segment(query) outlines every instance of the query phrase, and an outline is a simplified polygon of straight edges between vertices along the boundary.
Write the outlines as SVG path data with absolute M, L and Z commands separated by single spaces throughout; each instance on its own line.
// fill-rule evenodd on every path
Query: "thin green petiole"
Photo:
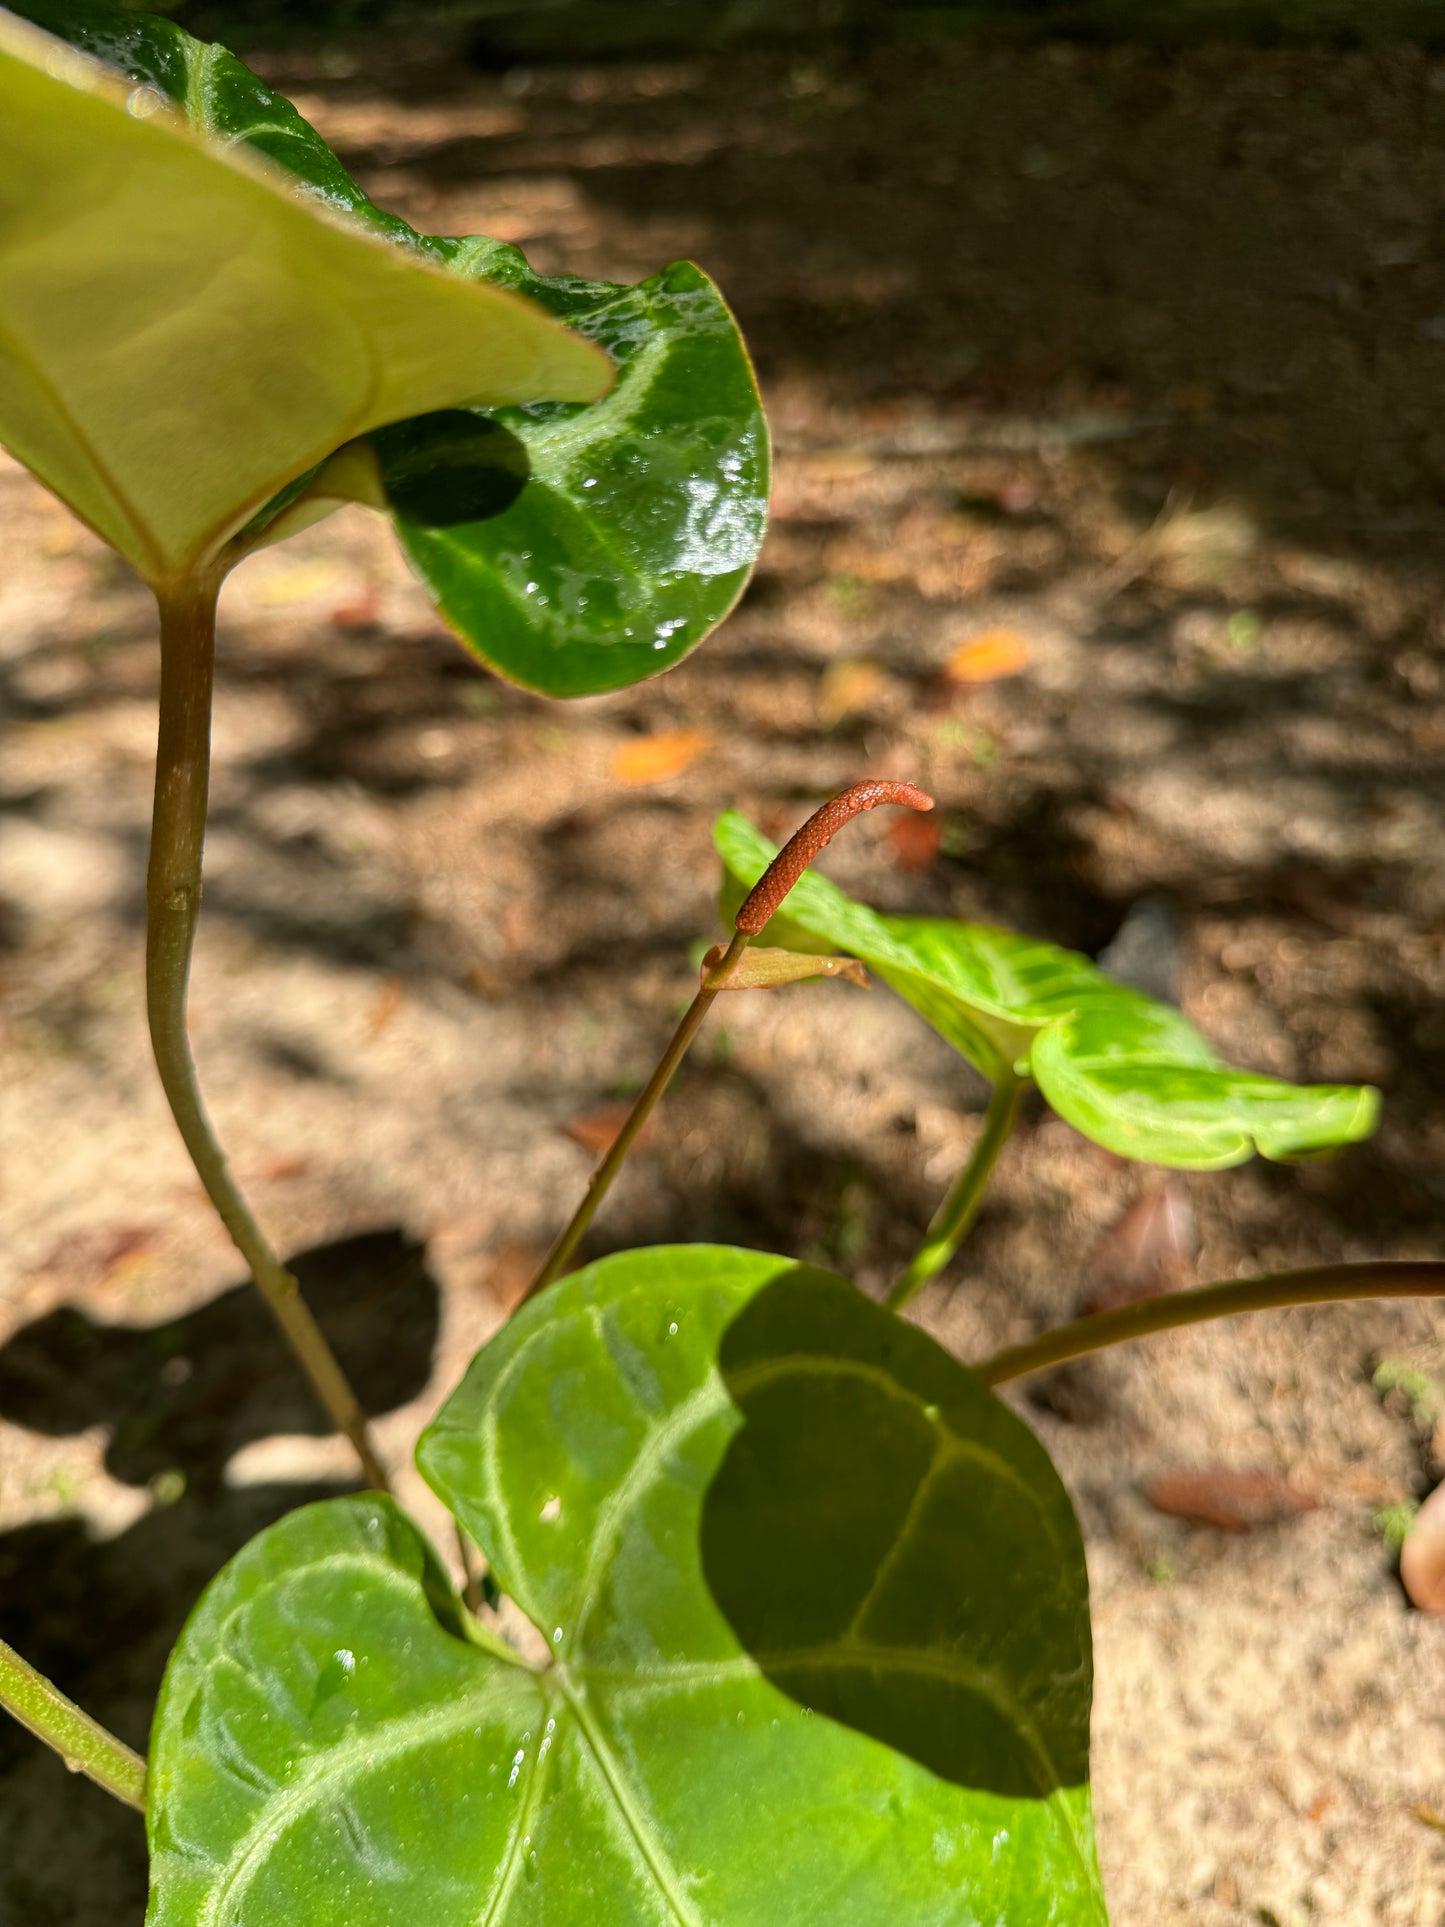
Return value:
M 1007 1067 L 1001 1071 L 990 1098 L 981 1135 L 968 1162 L 933 1219 L 921 1248 L 887 1295 L 886 1304 L 896 1310 L 902 1307 L 949 1262 L 976 1219 L 994 1165 L 1016 1122 L 1019 1103 L 1027 1082 Z
M 1130 1340 L 1218 1318 L 1269 1309 L 1361 1299 L 1445 1296 L 1445 1262 L 1380 1261 L 1305 1268 L 1181 1291 L 1081 1319 L 1024 1344 L 1001 1351 L 970 1367 L 987 1385 L 994 1386 Z
M 673 1077 L 731 969 L 751 940 L 748 932 L 736 931 L 721 961 L 700 988 L 684 1014 L 648 1082 L 636 1100 L 622 1128 L 590 1180 L 584 1197 L 551 1249 L 525 1296 L 527 1300 L 557 1279 L 591 1223 L 645 1123 Z
M 145 1803 L 146 1762 L 71 1701 L 5 1643 L 0 1640 L 0 1704 L 44 1743 L 60 1755 L 71 1770 L 81 1772 L 121 1801 L 143 1812 Z
M 167 1100 L 201 1182 L 334 1424 L 352 1441 L 369 1485 L 387 1490 L 386 1474 L 371 1445 L 362 1408 L 292 1277 L 271 1249 L 227 1167 L 201 1100 L 187 1034 L 187 991 L 199 906 L 208 791 L 216 606 L 221 581 L 215 576 L 156 589 L 161 626 L 161 680 L 156 779 L 147 885 L 146 1004 L 154 1056 Z

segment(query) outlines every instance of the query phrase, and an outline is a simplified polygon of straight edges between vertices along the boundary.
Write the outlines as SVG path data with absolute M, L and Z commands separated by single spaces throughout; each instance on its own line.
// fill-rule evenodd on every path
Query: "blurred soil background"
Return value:
M 213 816 L 192 1031 L 214 1117 L 266 1225 L 301 1268 L 397 1466 L 474 1348 L 505 1318 L 694 983 L 690 947 L 717 935 L 711 817 L 735 804 L 781 835 L 835 788 L 866 773 L 918 779 L 940 799 L 934 819 L 854 825 L 825 867 L 880 907 L 990 919 L 1150 970 L 1235 1062 L 1301 1079 L 1375 1081 L 1387 1099 L 1378 1138 L 1329 1162 L 1183 1178 L 1112 1159 L 1034 1106 L 1006 1153 L 977 1231 L 917 1315 L 965 1360 L 1132 1289 L 1353 1256 L 1439 1256 L 1445 1192 L 1445 61 L 1424 45 L 1161 46 L 889 37 L 528 63 L 495 25 L 298 40 L 267 16 L 246 45 L 380 201 L 423 227 L 519 242 L 539 269 L 630 280 L 689 255 L 719 279 L 753 346 L 778 445 L 773 531 L 739 613 L 682 668 L 643 689 L 561 707 L 496 682 L 447 637 L 377 521 L 356 509 L 245 565 L 223 596 Z M 206 1578 L 261 1523 L 350 1478 L 190 1175 L 149 1066 L 141 1001 L 142 895 L 158 663 L 146 594 L 10 464 L 0 466 L 0 1013 L 5 1069 L 0 1335 L 0 1630 L 139 1747 L 169 1641 Z M 1095 1807 L 1116 1927 L 1436 1926 L 1445 1914 L 1445 1627 L 1406 1606 L 1387 1532 L 1445 1470 L 1445 1324 L 1431 1307 L 1376 1305 L 1259 1318 L 1161 1339 L 1016 1388 L 1079 1503 L 1096 1597 Z M 667 1239 L 735 1241 L 818 1258 L 883 1291 L 978 1133 L 984 1086 L 888 991 L 834 983 L 726 999 L 597 1224 L 588 1252 Z M 7 1927 L 115 1927 L 145 1908 L 140 1824 L 6 1723 L 0 1730 L 0 1921 Z M 403 1468 L 400 1493 L 440 1533 L 438 1511 Z

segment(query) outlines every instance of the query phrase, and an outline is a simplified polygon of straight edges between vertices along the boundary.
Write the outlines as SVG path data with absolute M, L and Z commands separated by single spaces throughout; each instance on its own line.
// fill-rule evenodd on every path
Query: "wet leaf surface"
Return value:
M 481 1353 L 419 1448 L 419 1463 L 549 1647 L 541 1671 L 466 1642 L 442 1572 L 406 1517 L 376 1496 L 296 1512 L 252 1543 L 213 1583 L 187 1628 L 166 1675 L 151 1762 L 152 1927 L 384 1923 L 657 1921 L 696 1927 L 871 1927 L 888 1915 L 949 1927 L 964 1917 L 1103 1927 L 1087 1792 L 1090 1647 L 1083 1549 L 1067 1495 L 1028 1428 L 930 1340 L 829 1275 L 758 1253 L 694 1245 L 618 1255 L 571 1276 L 525 1307 Z

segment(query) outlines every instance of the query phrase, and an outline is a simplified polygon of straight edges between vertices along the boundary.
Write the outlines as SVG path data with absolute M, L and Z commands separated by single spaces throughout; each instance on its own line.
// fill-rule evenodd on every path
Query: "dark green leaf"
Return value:
M 517 682 L 559 696 L 623 686 L 669 666 L 691 650 L 731 609 L 751 572 L 765 523 L 769 468 L 766 425 L 747 353 L 726 305 L 704 273 L 683 262 L 634 287 L 534 275 L 518 249 L 477 237 L 461 240 L 422 236 L 374 206 L 303 117 L 224 49 L 195 42 L 173 23 L 102 4 L 22 0 L 22 13 L 174 97 L 198 126 L 259 150 L 288 169 L 319 199 L 464 276 L 525 295 L 609 353 L 618 368 L 617 386 L 602 403 L 446 411 L 372 436 L 402 544 L 448 620 L 485 661 Z
M 617 387 L 600 405 L 535 405 L 487 412 L 516 449 L 521 483 L 511 497 L 468 519 L 458 503 L 431 524 L 397 493 L 398 474 L 386 435 L 376 439 L 402 542 L 449 620 L 492 665 L 514 680 L 555 695 L 581 694 L 631 683 L 677 661 L 729 612 L 745 584 L 763 536 L 768 484 L 767 432 L 751 369 L 732 318 L 713 285 L 695 266 L 681 262 L 633 288 L 535 276 L 516 249 L 476 240 L 455 244 L 452 267 L 524 293 L 608 351 L 618 367 Z
M 1034 1077 L 1054 1110 L 1087 1136 L 1121 1155 L 1179 1168 L 1212 1169 L 1241 1163 L 1256 1151 L 1275 1159 L 1306 1156 L 1369 1136 L 1378 1120 L 1378 1094 L 1368 1086 L 1301 1086 L 1227 1067 L 1179 1012 L 1113 980 L 1082 955 L 1013 933 L 955 920 L 883 916 L 855 902 L 825 878 L 809 871 L 789 895 L 785 910 L 758 939 L 795 949 L 809 942 L 856 956 L 871 966 L 986 1075 L 994 1078 L 1012 1061 Z M 725 865 L 724 911 L 734 908 L 777 852 L 744 816 L 729 812 L 719 819 L 714 836 Z
M 339 1500 L 292 1515 L 250 1545 L 211 1586 L 181 1638 L 164 1685 L 152 1755 L 153 1927 L 864 1927 L 892 1920 L 914 1927 L 1104 1927 L 1086 1784 L 1090 1665 L 1086 1573 L 1073 1510 L 1044 1452 L 1020 1421 L 927 1338 L 833 1278 L 764 1254 L 685 1246 L 609 1258 L 542 1294 L 489 1344 L 422 1444 L 422 1469 L 485 1547 L 497 1578 L 545 1634 L 554 1659 L 537 1673 L 462 1640 L 436 1564 L 412 1526 L 383 1499 Z

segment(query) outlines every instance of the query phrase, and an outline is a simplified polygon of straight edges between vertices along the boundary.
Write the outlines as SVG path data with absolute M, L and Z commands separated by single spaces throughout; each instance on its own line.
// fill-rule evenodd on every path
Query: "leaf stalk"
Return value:
M 847 787 L 813 813 L 770 863 L 736 913 L 734 936 L 718 962 L 707 974 L 618 1135 L 589 1182 L 585 1196 L 550 1251 L 522 1301 L 526 1302 L 558 1277 L 589 1226 L 636 1139 L 681 1062 L 717 994 L 728 986 L 728 976 L 754 936 L 761 934 L 806 869 L 837 832 L 857 814 L 887 803 L 924 811 L 934 808 L 933 799 L 911 784 L 871 778 Z
M 725 986 L 725 978 L 752 938 L 749 932 L 737 930 L 716 969 L 705 979 L 677 1026 L 654 1071 L 635 1102 L 618 1135 L 593 1174 L 585 1194 L 569 1222 L 554 1243 L 523 1301 L 529 1300 L 559 1276 L 589 1226 L 647 1120 L 666 1089 L 701 1026 L 715 998 Z
M 915 1257 L 890 1290 L 885 1303 L 898 1311 L 948 1264 L 975 1221 L 994 1166 L 1017 1121 L 1020 1101 L 1027 1082 L 1007 1067 L 1001 1071 L 987 1106 L 982 1133 L 967 1163 L 936 1214 Z
M 1124 1342 L 1226 1316 L 1303 1305 L 1391 1297 L 1430 1297 L 1445 1295 L 1445 1261 L 1374 1261 L 1299 1269 L 1213 1284 L 1149 1299 L 1136 1304 L 1082 1318 L 1021 1345 L 1004 1349 L 970 1368 L 991 1387 Z
M 39 1739 L 60 1755 L 71 1770 L 81 1772 L 117 1799 L 143 1812 L 145 1803 L 146 1762 L 67 1697 L 9 1646 L 0 1640 L 0 1704 Z
M 187 1036 L 188 983 L 199 907 L 208 793 L 218 574 L 157 587 L 161 638 L 161 674 L 156 778 L 147 884 L 146 1006 L 154 1056 L 169 1106 L 201 1183 L 333 1422 L 352 1441 L 369 1485 L 386 1491 L 386 1474 L 371 1444 L 363 1409 L 292 1277 L 274 1253 L 234 1181 L 204 1109 Z

